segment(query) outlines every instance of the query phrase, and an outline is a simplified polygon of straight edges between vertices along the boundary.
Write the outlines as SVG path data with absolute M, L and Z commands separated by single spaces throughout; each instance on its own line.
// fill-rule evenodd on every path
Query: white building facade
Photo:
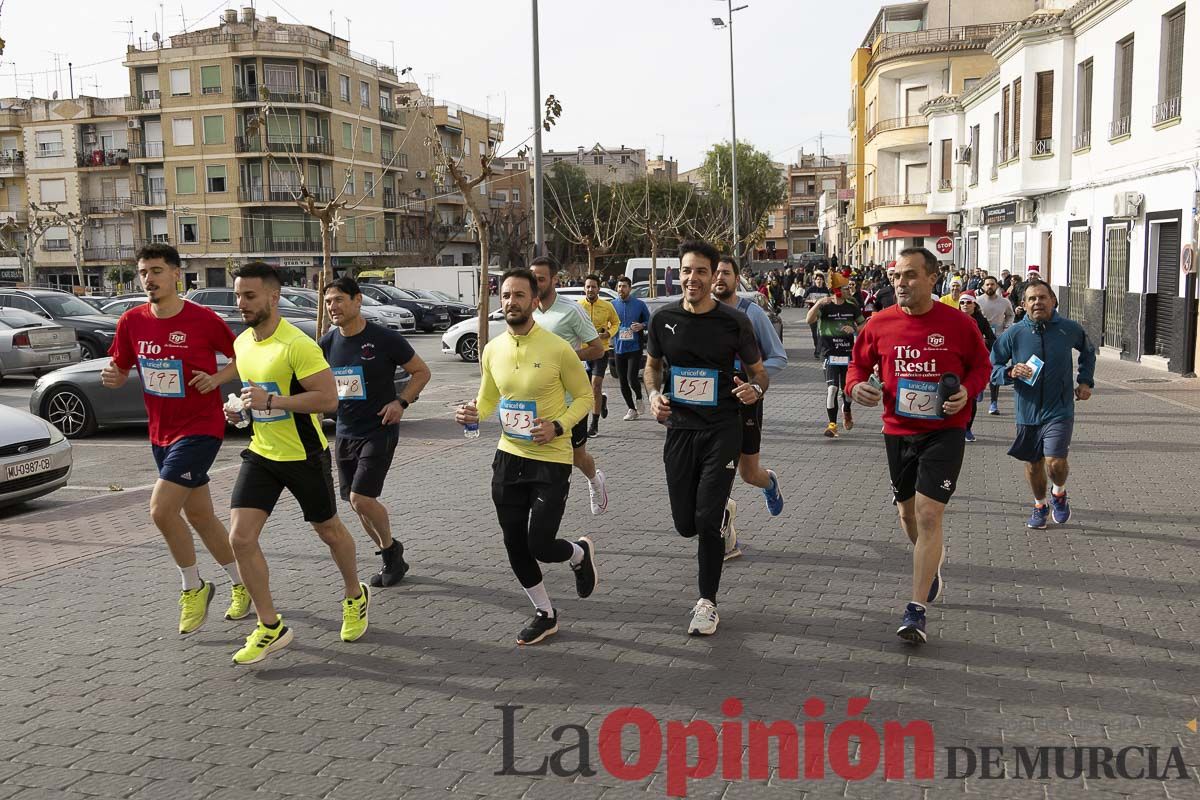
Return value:
M 1197 359 L 1195 250 L 1200 174 L 1200 95 L 1192 83 L 1200 79 L 1200 19 L 1178 0 L 1085 0 L 1036 13 L 997 36 L 988 47 L 999 68 L 960 96 L 938 98 L 927 104 L 932 185 L 928 211 L 949 216 L 957 262 L 998 276 L 1003 269 L 1022 274 L 1034 264 L 1059 295 L 1060 311 L 1081 322 L 1104 354 L 1147 363 L 1181 373 L 1193 373 Z

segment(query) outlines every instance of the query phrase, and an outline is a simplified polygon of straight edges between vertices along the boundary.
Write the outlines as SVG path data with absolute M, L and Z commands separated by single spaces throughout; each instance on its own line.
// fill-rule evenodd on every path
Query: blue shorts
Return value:
M 222 444 L 222 439 L 211 436 L 185 436 L 166 446 L 153 445 L 152 449 L 161 479 L 189 488 L 196 488 L 209 482 L 208 472 L 214 462 Z
M 1045 457 L 1058 458 L 1067 458 L 1073 431 L 1073 417 L 1052 420 L 1041 425 L 1018 425 L 1016 438 L 1012 446 L 1008 451 L 1008 455 L 1025 462 L 1036 463 Z

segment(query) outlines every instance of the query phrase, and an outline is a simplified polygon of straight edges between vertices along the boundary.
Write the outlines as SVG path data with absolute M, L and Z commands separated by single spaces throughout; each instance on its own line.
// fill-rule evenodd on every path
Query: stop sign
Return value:
M 937 252 L 944 255 L 951 253 L 953 246 L 953 240 L 948 237 L 942 237 L 937 240 L 936 245 Z

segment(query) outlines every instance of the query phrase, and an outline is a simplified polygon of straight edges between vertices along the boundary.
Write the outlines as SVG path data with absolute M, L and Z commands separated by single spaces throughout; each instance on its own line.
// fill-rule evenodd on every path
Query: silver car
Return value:
M 362 293 L 362 307 L 361 312 L 364 319 L 403 333 L 416 331 L 415 316 L 407 309 L 394 306 L 387 306 Z M 297 306 L 317 313 L 319 309 L 319 298 L 316 290 L 297 287 L 282 287 L 281 296 Z
M 66 484 L 69 478 L 72 466 L 71 446 L 60 431 L 45 421 L 20 410 L 0 405 L 0 507 L 27 501 L 54 491 Z
M 45 372 L 80 361 L 81 357 L 74 329 L 56 324 L 35 314 L 17 309 L 0 307 L 0 380 L 9 375 Z

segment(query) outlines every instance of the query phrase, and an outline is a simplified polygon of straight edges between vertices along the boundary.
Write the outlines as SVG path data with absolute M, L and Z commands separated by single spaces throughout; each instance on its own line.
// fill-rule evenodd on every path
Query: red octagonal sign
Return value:
M 944 255 L 951 253 L 953 246 L 953 240 L 948 237 L 940 237 L 936 243 L 936 248 L 939 253 Z

